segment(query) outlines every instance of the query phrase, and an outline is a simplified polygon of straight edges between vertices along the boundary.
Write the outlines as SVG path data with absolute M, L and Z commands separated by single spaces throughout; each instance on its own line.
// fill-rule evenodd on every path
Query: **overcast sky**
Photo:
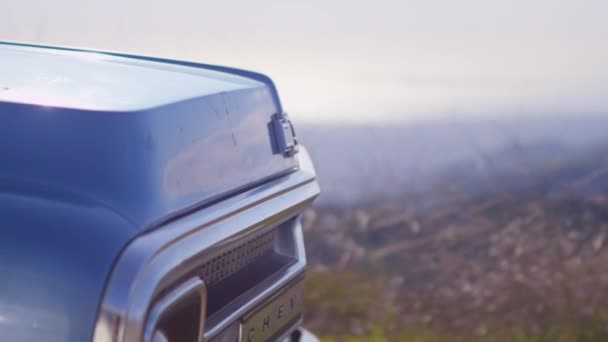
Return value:
M 51 1 L 0 1 L 0 39 L 91 47 L 179 58 L 252 69 L 268 74 L 277 84 L 285 107 L 297 120 L 332 121 L 340 120 L 371 121 L 394 119 L 405 120 L 461 114 L 502 115 L 516 111 L 538 112 L 565 111 L 602 111 L 608 109 L 608 1 L 519 0 L 399 1 L 314 0 L 300 1 L 181 1 L 57 0 Z

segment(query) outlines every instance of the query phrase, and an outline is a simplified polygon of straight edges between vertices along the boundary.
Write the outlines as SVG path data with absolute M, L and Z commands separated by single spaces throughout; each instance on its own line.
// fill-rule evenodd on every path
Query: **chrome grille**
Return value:
M 205 282 L 206 286 L 210 287 L 216 284 L 239 271 L 256 260 L 257 258 L 273 251 L 276 234 L 276 228 L 272 230 L 250 236 L 227 246 L 220 251 L 211 256 L 209 260 L 202 265 L 201 272 L 201 276 Z

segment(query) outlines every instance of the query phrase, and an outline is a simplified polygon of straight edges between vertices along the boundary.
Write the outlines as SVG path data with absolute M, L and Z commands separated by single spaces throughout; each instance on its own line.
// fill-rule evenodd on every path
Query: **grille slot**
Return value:
M 203 264 L 201 271 L 201 276 L 207 287 L 211 287 L 248 266 L 261 257 L 272 252 L 273 253 L 276 235 L 276 229 L 254 235 L 245 239 L 244 241 L 239 241 L 234 245 L 225 247 L 222 251 L 212 256 L 210 260 Z
M 256 231 L 216 246 L 215 251 L 208 255 L 199 270 L 199 274 L 206 286 L 208 295 L 206 312 L 208 321 L 212 326 L 238 307 L 245 301 L 248 295 L 260 290 L 258 286 L 297 261 L 296 256 L 285 251 L 293 242 L 292 235 L 295 219 L 292 218 L 276 226 Z

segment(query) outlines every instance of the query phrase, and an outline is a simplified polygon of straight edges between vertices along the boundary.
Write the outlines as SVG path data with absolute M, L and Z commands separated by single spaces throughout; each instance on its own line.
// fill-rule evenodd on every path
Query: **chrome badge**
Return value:
M 272 120 L 271 124 L 275 139 L 276 147 L 277 151 L 285 156 L 291 156 L 297 153 L 297 148 L 298 142 L 291 122 L 288 117 L 286 113 L 277 113 L 272 116 Z

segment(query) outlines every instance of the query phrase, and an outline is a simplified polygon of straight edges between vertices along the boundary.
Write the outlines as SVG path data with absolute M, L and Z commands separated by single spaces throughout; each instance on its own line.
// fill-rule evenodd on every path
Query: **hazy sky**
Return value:
M 487 0 L 354 1 L 350 0 L 322 1 L 212 1 L 192 0 L 180 1 L 56 0 L 52 1 L 4 0 L 0 2 L 0 39 L 82 46 L 181 58 L 253 69 L 268 74 L 277 82 L 285 108 L 299 120 L 346 120 L 367 121 L 420 118 L 448 115 L 496 113 L 503 114 L 515 111 L 549 112 L 554 111 L 602 111 L 608 109 L 608 1 L 516 0 L 493 1 Z

